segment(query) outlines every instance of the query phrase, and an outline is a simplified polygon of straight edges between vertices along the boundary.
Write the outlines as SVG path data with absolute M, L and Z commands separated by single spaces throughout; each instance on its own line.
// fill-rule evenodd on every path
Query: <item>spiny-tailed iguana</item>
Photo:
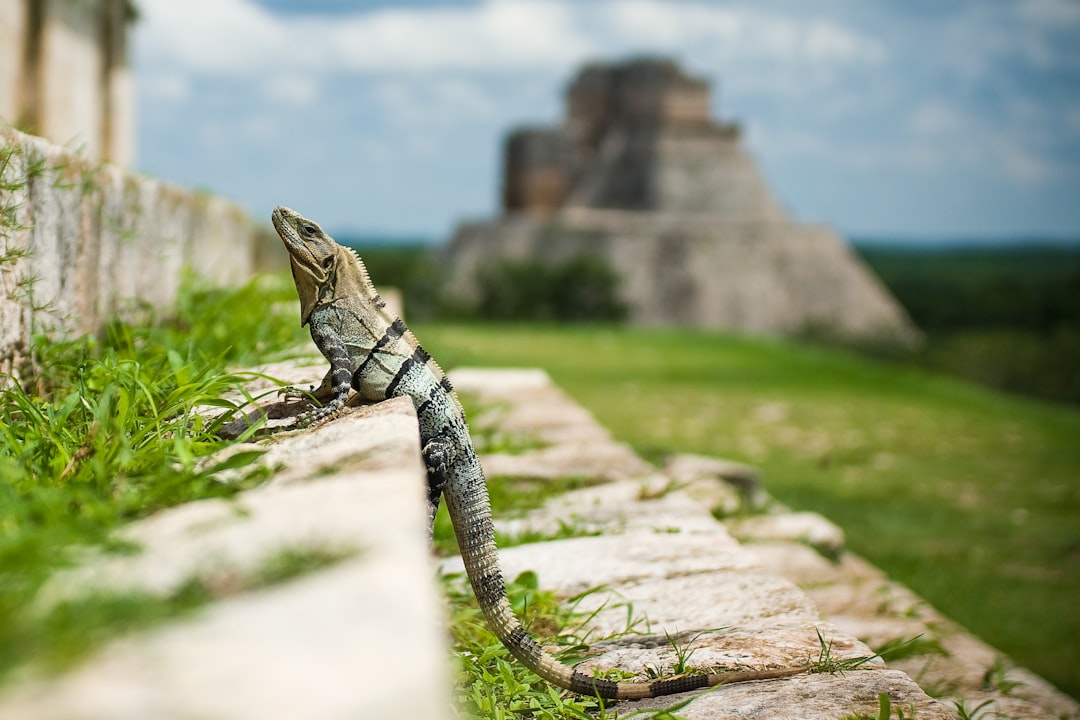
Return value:
M 364 399 L 376 401 L 403 395 L 411 398 L 418 416 L 421 444 L 428 475 L 429 533 L 440 498 L 444 496 L 470 583 L 484 615 L 497 637 L 518 660 L 544 679 L 578 693 L 616 699 L 648 698 L 728 683 L 781 677 L 802 673 L 804 668 L 680 676 L 643 683 L 622 683 L 591 677 L 568 667 L 546 652 L 524 629 L 510 607 L 498 561 L 489 499 L 485 479 L 470 437 L 463 410 L 448 379 L 400 319 L 391 314 L 373 286 L 363 263 L 354 252 L 336 243 L 317 224 L 282 206 L 273 210 L 272 221 L 289 253 L 292 273 L 301 304 L 301 324 L 309 324 L 313 342 L 330 363 L 330 369 L 313 395 L 325 404 L 298 417 L 297 425 L 308 426 L 329 419 L 342 410 L 351 387 Z M 289 388 L 288 395 L 304 394 Z

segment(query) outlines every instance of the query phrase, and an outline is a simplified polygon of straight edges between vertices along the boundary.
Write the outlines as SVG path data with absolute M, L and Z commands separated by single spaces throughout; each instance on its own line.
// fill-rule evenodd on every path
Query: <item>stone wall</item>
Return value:
M 466 303 L 476 300 L 474 276 L 492 257 L 560 262 L 583 253 L 604 257 L 622 280 L 621 290 L 634 323 L 648 326 L 681 325 L 780 336 L 818 334 L 841 340 L 916 342 L 916 331 L 904 323 L 904 310 L 828 226 L 756 221 L 739 222 L 701 215 L 692 219 L 678 213 L 650 213 L 609 210 L 566 209 L 553 219 L 513 215 L 492 223 L 462 224 L 450 247 L 451 259 L 446 286 L 457 290 L 458 298 Z
M 503 207 L 509 210 L 529 212 L 550 213 L 562 205 L 566 198 L 577 162 L 577 144 L 565 133 L 547 128 L 539 129 L 524 128 L 511 133 L 507 138 L 504 149 L 504 164 Z
M 130 167 L 134 160 L 134 126 L 133 81 L 127 62 L 127 30 L 130 19 L 129 0 L 0 0 L 0 120 L 58 142 L 81 148 L 86 157 Z
M 223 199 L 185 189 L 109 165 L 90 163 L 76 153 L 6 127 L 0 128 L 0 373 L 19 368 L 31 334 L 43 331 L 58 336 L 95 331 L 107 317 L 127 314 L 140 303 L 161 307 L 173 303 L 186 267 L 214 285 L 241 284 L 253 275 L 267 229 L 253 222 L 243 210 Z
M 704 126 L 709 124 L 709 86 L 705 81 L 687 75 L 671 60 L 642 58 L 617 65 L 593 64 L 584 66 L 567 89 L 566 127 L 582 135 L 590 145 L 613 125 L 633 125 Z

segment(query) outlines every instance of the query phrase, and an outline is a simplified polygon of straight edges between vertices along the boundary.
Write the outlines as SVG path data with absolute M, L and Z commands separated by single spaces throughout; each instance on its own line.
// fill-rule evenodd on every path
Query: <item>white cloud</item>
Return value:
M 1011 138 L 1002 138 L 996 144 L 994 156 L 1001 166 L 1007 176 L 1023 184 L 1035 184 L 1045 180 L 1055 173 L 1055 166 L 1050 160 L 1041 157 L 1021 146 Z
M 141 20 L 135 27 L 137 54 L 173 68 L 196 72 L 223 73 L 245 73 L 265 67 L 267 62 L 275 58 L 303 57 L 309 48 L 319 48 L 318 36 L 312 35 L 305 44 L 302 38 L 290 38 L 286 22 L 265 11 L 249 0 L 140 0 Z
M 436 78 L 427 80 L 389 80 L 380 82 L 373 87 L 370 95 L 391 122 L 398 125 L 421 126 L 448 125 L 489 118 L 496 112 L 496 103 L 482 85 L 466 80 L 454 78 Z
M 940 46 L 930 57 L 937 57 L 942 66 L 950 72 L 974 82 L 990 81 L 1004 67 L 1019 61 L 1041 71 L 1070 65 L 1075 69 L 1077 60 L 1075 36 L 1080 29 L 1080 3 L 1075 0 L 1022 0 L 1017 2 L 970 2 L 935 29 Z
M 285 73 L 268 79 L 262 83 L 261 92 L 264 98 L 274 102 L 282 102 L 301 107 L 311 106 L 319 97 L 321 88 L 317 79 L 308 74 Z
M 1034 24 L 1050 28 L 1062 28 L 1068 26 L 1080 27 L 1080 4 L 1073 0 L 1025 0 L 1019 5 L 1018 12 L 1020 17 Z
M 805 22 L 793 16 L 699 2 L 665 0 L 598 0 L 586 3 L 563 0 L 491 0 L 475 5 L 426 8 L 393 8 L 334 17 L 276 17 L 249 0 L 142 0 L 144 19 L 136 28 L 142 56 L 186 71 L 238 75 L 284 69 L 396 74 L 456 70 L 511 72 L 525 69 L 562 71 L 588 58 L 638 52 L 669 52 L 686 49 L 707 59 L 722 57 L 806 63 L 879 63 L 887 56 L 881 41 L 834 22 L 819 20 Z
M 671 48 L 681 44 L 712 40 L 722 43 L 735 41 L 743 27 L 741 15 L 731 8 L 711 6 L 695 3 L 680 3 L 676 6 L 655 0 L 629 0 L 619 3 L 605 2 L 597 12 L 608 25 L 616 42 Z
M 962 130 L 968 122 L 957 108 L 938 100 L 930 100 L 919 105 L 914 111 L 908 121 L 908 128 L 914 135 L 937 137 L 954 134 Z
M 136 28 L 143 55 L 196 72 L 236 75 L 276 68 L 334 70 L 380 73 L 461 69 L 512 70 L 577 60 L 589 54 L 592 48 L 577 26 L 577 5 L 553 0 L 490 0 L 478 6 L 434 8 L 394 8 L 331 18 L 318 16 L 285 18 L 268 13 L 250 0 L 142 0 L 143 20 Z
M 191 83 L 189 77 L 181 72 L 156 72 L 139 80 L 141 89 L 150 97 L 156 100 L 177 103 L 185 102 L 191 95 Z
M 989 119 L 969 116 L 957 107 L 937 98 L 918 105 L 907 120 L 908 138 L 897 146 L 898 154 L 885 153 L 877 156 L 884 164 L 893 164 L 918 170 L 935 172 L 948 168 L 1000 175 L 1023 185 L 1038 183 L 1052 176 L 1056 171 L 1052 160 L 1031 147 L 1038 144 L 1039 134 L 1034 131 L 1018 135 L 994 126 Z M 1039 109 L 1021 105 L 1014 109 L 1014 114 L 1030 117 Z
M 805 55 L 809 58 L 842 62 L 867 62 L 875 64 L 885 61 L 887 54 L 884 45 L 878 39 L 864 36 L 831 22 L 823 21 L 815 21 L 804 29 L 803 43 Z
M 1080 135 L 1080 103 L 1075 103 L 1066 111 L 1066 125 L 1070 132 L 1077 135 Z
M 630 47 L 634 45 L 661 50 L 692 48 L 697 51 L 709 48 L 711 54 L 729 58 L 765 59 L 775 61 L 880 63 L 887 56 L 881 41 L 833 22 L 821 20 L 807 21 L 795 16 L 745 7 L 694 2 L 675 2 L 660 0 L 632 0 L 620 2 L 610 0 L 599 5 L 598 12 L 612 29 L 611 41 L 614 46 Z
M 748 146 L 754 149 L 767 149 L 769 156 L 776 159 L 785 158 L 805 158 L 817 159 L 834 157 L 841 151 L 820 134 L 796 127 L 767 128 L 758 123 L 751 122 L 743 128 L 744 137 Z
M 503 71 L 565 63 L 568 58 L 580 58 L 589 54 L 592 46 L 575 25 L 575 15 L 568 4 L 541 0 L 491 0 L 481 5 L 457 8 L 396 9 L 356 15 L 337 23 L 327 36 L 343 69 L 372 72 L 406 72 L 462 69 Z

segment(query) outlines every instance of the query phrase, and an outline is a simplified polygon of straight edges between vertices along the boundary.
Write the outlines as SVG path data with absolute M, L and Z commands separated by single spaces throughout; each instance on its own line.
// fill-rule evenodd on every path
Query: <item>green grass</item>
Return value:
M 0 679 L 25 662 L 76 656 L 88 648 L 85 638 L 104 637 L 125 626 L 123 617 L 156 617 L 172 608 L 179 611 L 199 598 L 198 588 L 188 588 L 171 601 L 138 610 L 140 598 L 111 599 L 81 607 L 66 616 L 40 616 L 32 611 L 31 599 L 52 572 L 71 564 L 70 549 L 94 545 L 108 552 L 138 551 L 114 539 L 114 531 L 128 522 L 172 505 L 208 497 L 228 497 L 261 481 L 258 472 L 229 485 L 214 479 L 218 471 L 245 466 L 260 453 L 241 453 L 222 464 L 204 468 L 199 459 L 222 446 L 215 432 L 225 417 L 211 423 L 195 413 L 196 406 L 215 406 L 227 414 L 237 406 L 219 399 L 248 378 L 225 370 L 227 364 L 266 360 L 271 349 L 295 347 L 298 340 L 295 303 L 275 307 L 273 300 L 290 300 L 291 287 L 278 280 L 265 279 L 234 291 L 201 290 L 189 285 L 181 295 L 176 311 L 158 322 L 136 325 L 113 323 L 98 336 L 59 343 L 36 342 L 33 349 L 35 372 L 24 373 L 19 379 L 3 378 L 0 396 Z
M 695 331 L 486 325 L 432 325 L 414 327 L 427 349 L 444 365 L 540 366 L 616 435 L 651 456 L 684 451 L 726 456 L 761 466 L 768 491 L 795 508 L 819 511 L 843 527 L 853 548 L 984 639 L 1076 697 L 1080 695 L 1080 617 L 1074 608 L 1080 595 L 1080 411 L 1022 399 L 902 366 L 869 361 L 844 352 Z
M 493 514 L 497 517 L 512 517 L 522 515 L 525 511 L 541 507 L 547 499 L 574 490 L 596 484 L 601 481 L 585 477 L 538 478 L 499 476 L 487 477 L 487 486 Z M 459 550 L 453 528 L 445 504 L 441 504 L 435 520 L 433 541 L 437 551 L 444 555 L 458 554 Z M 509 537 L 496 533 L 497 545 L 501 547 L 553 539 L 595 534 L 583 531 L 571 524 L 563 524 L 556 536 L 532 533 L 519 537 Z
M 516 718 L 524 716 L 549 720 L 572 718 L 588 719 L 609 717 L 598 700 L 574 695 L 556 688 L 521 666 L 489 629 L 463 575 L 443 576 L 443 588 L 448 604 L 458 670 L 457 697 L 459 707 L 471 718 Z M 570 631 L 575 617 L 572 608 L 550 592 L 541 590 L 536 573 L 526 572 L 507 583 L 507 594 L 513 608 L 528 629 L 547 646 L 575 646 L 577 641 Z

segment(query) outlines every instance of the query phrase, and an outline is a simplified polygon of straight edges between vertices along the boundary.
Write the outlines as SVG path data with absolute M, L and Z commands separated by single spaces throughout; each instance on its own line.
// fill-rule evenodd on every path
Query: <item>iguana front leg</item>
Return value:
M 307 390 L 294 386 L 286 386 L 279 389 L 278 394 L 287 399 L 306 399 L 313 398 L 320 403 L 324 403 L 332 398 L 334 395 L 332 384 L 333 369 L 331 368 L 326 374 L 319 385 L 310 385 Z
M 313 340 L 322 354 L 330 363 L 330 369 L 319 386 L 313 393 L 317 399 L 323 400 L 330 399 L 322 407 L 314 409 L 299 416 L 295 424 L 300 427 L 307 427 L 335 415 L 344 407 L 351 386 L 351 375 L 348 352 L 344 342 L 330 324 L 321 322 L 311 322 L 311 333 Z

